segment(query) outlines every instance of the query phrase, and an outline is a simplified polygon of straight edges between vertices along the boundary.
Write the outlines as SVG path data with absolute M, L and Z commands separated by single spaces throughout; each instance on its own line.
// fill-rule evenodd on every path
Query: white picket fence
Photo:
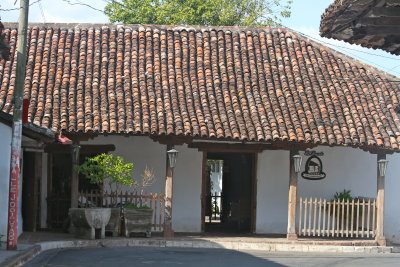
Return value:
M 324 237 L 369 238 L 375 237 L 376 217 L 376 200 L 374 199 L 363 200 L 358 199 L 350 201 L 327 201 L 326 199 L 308 198 L 300 198 L 298 201 L 298 236 Z

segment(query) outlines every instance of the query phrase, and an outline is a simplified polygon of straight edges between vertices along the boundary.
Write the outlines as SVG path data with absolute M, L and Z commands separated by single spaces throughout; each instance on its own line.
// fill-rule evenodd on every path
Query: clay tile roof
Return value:
M 41 24 L 29 27 L 28 56 L 24 97 L 30 99 L 29 120 L 37 125 L 57 131 L 131 134 L 144 135 L 174 135 L 198 138 L 252 141 L 280 141 L 364 147 L 369 146 L 397 150 L 400 143 L 400 123 L 395 109 L 400 103 L 400 80 L 334 51 L 287 29 L 227 27 L 212 28 L 208 27 L 113 25 L 102 25 Z M 12 97 L 15 79 L 15 63 L 14 56 L 17 33 L 14 26 L 9 24 L 5 35 L 10 39 L 12 58 L 11 62 L 0 61 L 0 111 L 12 112 Z

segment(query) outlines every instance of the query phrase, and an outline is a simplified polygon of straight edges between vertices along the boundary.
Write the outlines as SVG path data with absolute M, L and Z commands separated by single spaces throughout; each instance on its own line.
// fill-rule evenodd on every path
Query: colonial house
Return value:
M 123 156 L 126 161 L 135 163 L 134 175 L 138 180 L 145 167 L 151 168 L 158 179 L 150 188 L 151 192 L 166 193 L 166 227 L 176 232 L 218 232 L 286 234 L 290 240 L 301 236 L 375 239 L 379 243 L 400 242 L 399 170 L 400 123 L 398 113 L 400 94 L 399 79 L 313 41 L 290 29 L 277 28 L 131 25 L 36 24 L 28 28 L 28 53 L 24 97 L 29 100 L 28 118 L 31 123 L 54 132 L 60 141 L 44 145 L 40 196 L 44 200 L 37 209 L 38 228 L 59 227 L 66 215 L 59 212 L 78 205 L 78 192 L 84 185 L 72 168 L 79 145 L 80 160 L 86 155 L 108 152 Z M 15 75 L 16 24 L 6 24 L 5 34 L 11 45 L 11 61 L 0 61 L 0 110 L 12 114 L 12 97 Z M 180 152 L 172 172 L 166 154 L 173 148 Z M 333 197 L 344 191 L 356 199 Z M 66 136 L 72 142 L 64 142 Z

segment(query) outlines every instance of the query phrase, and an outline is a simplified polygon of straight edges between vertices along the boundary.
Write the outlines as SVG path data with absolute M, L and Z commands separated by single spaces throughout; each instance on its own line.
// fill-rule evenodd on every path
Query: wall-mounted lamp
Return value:
M 177 158 L 179 152 L 177 150 L 173 149 L 172 149 L 168 151 L 167 152 L 167 153 L 169 161 L 169 165 L 172 169 L 173 168 L 176 166 L 176 162 Z
M 72 152 L 72 156 L 73 154 L 74 159 L 78 159 L 79 157 L 80 149 L 80 145 L 76 144 L 72 144 L 71 146 Z
M 384 159 L 382 159 L 378 161 L 378 167 L 380 176 L 385 176 L 387 167 L 389 161 Z
M 294 161 L 294 168 L 296 173 L 300 172 L 301 168 L 302 160 L 302 156 L 301 156 L 297 154 L 298 155 L 294 155 L 293 157 Z

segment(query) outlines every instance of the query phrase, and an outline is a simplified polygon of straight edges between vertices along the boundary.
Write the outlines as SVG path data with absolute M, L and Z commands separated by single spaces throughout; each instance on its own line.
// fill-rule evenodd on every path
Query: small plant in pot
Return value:
M 121 203 L 118 202 L 118 194 L 123 186 L 132 187 L 136 185 L 136 183 L 132 177 L 132 172 L 134 167 L 134 163 L 126 163 L 122 157 L 104 153 L 93 157 L 87 157 L 83 163 L 77 167 L 77 171 L 90 181 L 90 183 L 99 185 L 102 196 L 100 206 L 104 205 L 111 207 L 111 212 L 110 219 L 105 229 L 107 232 L 111 232 L 112 236 L 118 236 L 120 232 L 121 220 Z
M 153 209 L 144 204 L 143 197 L 145 193 L 145 188 L 152 185 L 155 181 L 155 176 L 153 170 L 146 166 L 145 170 L 142 176 L 142 179 L 140 195 L 141 196 L 138 205 L 136 205 L 129 203 L 123 205 L 124 226 L 124 233 L 127 238 L 132 234 L 145 234 L 146 238 L 151 236 L 151 228 L 153 212 Z
M 345 224 L 347 219 L 351 219 L 353 216 L 355 219 L 355 215 L 358 211 L 358 207 L 354 207 L 354 210 L 350 209 L 351 208 L 346 205 L 347 202 L 351 203 L 353 200 L 357 200 L 357 198 L 354 198 L 351 193 L 351 190 L 348 190 L 344 189 L 344 190 L 340 192 L 336 192 L 330 202 L 331 206 L 330 210 L 331 216 L 335 217 L 336 219 L 339 218 L 338 222 L 337 220 L 338 227 L 345 227 Z M 336 203 L 334 208 L 334 202 Z M 341 224 L 343 223 L 344 225 Z

